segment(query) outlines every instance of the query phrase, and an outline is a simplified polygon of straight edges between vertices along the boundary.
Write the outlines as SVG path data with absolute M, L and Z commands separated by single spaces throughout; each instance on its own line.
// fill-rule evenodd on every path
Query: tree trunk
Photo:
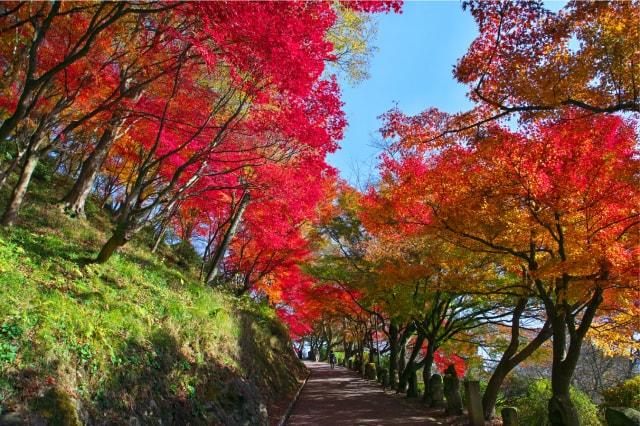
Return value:
M 542 345 L 551 336 L 551 330 L 549 322 L 545 323 L 534 339 L 529 342 L 523 349 L 517 352 L 519 344 L 520 329 L 519 320 L 526 306 L 527 298 L 522 298 L 517 303 L 513 314 L 511 338 L 509 345 L 503 354 L 488 382 L 482 398 L 483 411 L 485 419 L 489 420 L 495 417 L 495 407 L 499 391 L 504 380 L 509 373 L 518 365 L 526 359 Z
M 80 173 L 72 188 L 62 200 L 64 205 L 65 211 L 73 217 L 85 218 L 85 208 L 86 200 L 92 189 L 97 175 L 101 168 L 114 140 L 113 135 L 114 131 L 112 127 L 108 126 L 103 132 L 94 150 L 82 164 Z
M 408 379 L 407 398 L 414 398 L 418 397 L 417 377 L 417 373 L 415 367 L 415 365 L 412 361 L 407 367 L 409 370 Z
M 574 369 L 566 364 L 572 349 L 571 344 L 567 350 L 567 334 L 566 315 L 572 315 L 561 310 L 559 314 L 554 317 L 551 322 L 553 330 L 553 357 L 551 382 L 552 390 L 552 396 L 548 404 L 548 413 L 550 425 L 555 426 L 579 426 L 579 421 L 577 412 L 570 398 L 570 384 Z
M 406 347 L 404 343 L 400 350 L 398 364 L 398 373 L 399 379 L 397 389 L 397 393 L 401 393 L 406 391 L 407 381 L 407 376 L 405 373 L 406 365 L 406 361 L 405 357 L 406 353 Z
M 411 374 L 415 375 L 417 368 L 415 361 L 417 356 L 424 341 L 424 335 L 419 333 L 417 337 L 412 350 L 409 358 L 406 363 L 406 366 L 401 374 L 400 381 L 408 384 L 409 377 Z
M 154 243 L 153 247 L 151 252 L 155 254 L 159 246 L 163 240 L 169 225 L 172 218 L 175 214 L 177 210 L 178 206 L 178 202 L 171 202 L 167 208 L 168 212 L 162 220 L 161 222 L 159 231 Z M 190 229 L 187 233 L 187 235 L 191 235 L 192 229 Z M 204 267 L 204 258 L 203 260 L 203 266 L 201 269 L 201 276 L 202 274 L 202 270 Z M 209 246 L 207 246 L 208 251 Z
M 242 197 L 237 211 L 236 211 L 227 231 L 224 236 L 222 241 L 213 256 L 209 268 L 205 281 L 206 283 L 210 283 L 217 277 L 219 266 L 223 259 L 229 244 L 235 234 L 240 221 L 245 210 L 250 200 L 249 192 L 245 192 Z
M 165 234 L 167 229 L 167 225 L 166 224 L 162 224 L 154 243 L 154 244 L 152 248 L 151 253 L 156 253 L 157 249 L 159 248 L 160 244 L 164 239 Z M 202 273 L 202 267 L 201 269 L 201 275 Z M 204 266 L 204 261 L 203 264 Z
M 366 339 L 366 337 L 360 342 L 359 347 L 360 366 L 360 370 L 359 372 L 362 377 L 364 377 L 365 373 L 365 369 L 366 363 L 364 355 L 364 351 Z
M 343 347 L 345 355 L 344 358 L 345 366 L 346 366 L 349 359 L 351 358 L 352 354 L 352 346 L 350 342 L 346 342 L 346 341 L 347 340 L 343 341 Z
M 508 374 L 511 370 L 507 364 L 499 364 L 496 367 L 489 380 L 485 391 L 482 400 L 484 415 L 485 419 L 489 420 L 495 417 L 495 407 L 498 395 L 501 385 Z
M 579 426 L 579 420 L 577 411 L 570 398 L 570 385 L 573 371 L 556 370 L 552 372 L 552 396 L 548 404 L 549 423 L 553 426 Z
M 552 347 L 553 355 L 551 384 L 552 388 L 552 396 L 548 404 L 548 416 L 551 426 L 579 426 L 579 418 L 575 407 L 570 398 L 570 385 L 580 354 L 583 339 L 590 327 L 597 310 L 602 301 L 602 291 L 601 287 L 596 287 L 592 296 L 585 309 L 581 319 L 580 325 L 576 327 L 576 313 L 571 312 L 566 302 L 553 305 L 548 300 L 545 302 L 547 315 L 550 320 L 553 333 Z M 559 291 L 561 293 L 567 290 L 568 277 L 565 273 L 562 278 L 562 285 Z
M 39 161 L 39 155 L 36 150 L 27 152 L 27 157 L 23 166 L 17 183 L 14 188 L 8 205 L 0 221 L 1 225 L 9 227 L 12 226 L 15 222 L 17 218 L 18 212 L 22 204 L 33 173 Z
M 128 241 L 130 239 L 127 235 L 127 230 L 125 224 L 119 224 L 114 231 L 112 235 L 109 239 L 103 246 L 101 250 L 95 260 L 95 263 L 101 264 L 107 262 L 117 249 L 125 245 Z
M 424 403 L 430 404 L 432 397 L 431 390 L 429 386 L 432 366 L 434 361 L 435 345 L 430 341 L 428 342 L 427 351 L 424 359 L 423 374 L 424 390 L 424 394 L 422 399 Z
M 389 369 L 389 387 L 392 389 L 396 389 L 397 385 L 396 379 L 396 375 L 398 366 L 398 332 L 399 332 L 397 324 L 393 321 L 391 321 L 389 327 L 389 342 L 390 346 Z

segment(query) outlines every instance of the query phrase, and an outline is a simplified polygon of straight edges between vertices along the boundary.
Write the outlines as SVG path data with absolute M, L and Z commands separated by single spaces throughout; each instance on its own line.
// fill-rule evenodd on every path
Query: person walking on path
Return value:
M 334 369 L 335 365 L 336 365 L 337 361 L 335 353 L 334 353 L 332 349 L 329 353 L 329 360 L 331 368 L 332 369 Z

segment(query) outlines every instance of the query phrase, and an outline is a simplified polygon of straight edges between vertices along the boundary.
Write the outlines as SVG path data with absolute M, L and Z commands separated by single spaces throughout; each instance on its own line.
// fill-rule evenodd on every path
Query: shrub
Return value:
M 526 394 L 516 400 L 514 404 L 518 410 L 520 423 L 524 425 L 548 425 L 547 417 L 548 415 L 548 402 L 551 397 L 551 382 L 547 379 L 539 379 L 531 382 L 527 387 Z M 598 408 L 585 393 L 578 390 L 572 387 L 570 391 L 572 400 L 578 413 L 581 426 L 598 426 L 602 425 L 598 417 Z
M 640 375 L 636 376 L 608 389 L 603 392 L 604 401 L 603 405 L 611 407 L 627 407 L 640 410 Z

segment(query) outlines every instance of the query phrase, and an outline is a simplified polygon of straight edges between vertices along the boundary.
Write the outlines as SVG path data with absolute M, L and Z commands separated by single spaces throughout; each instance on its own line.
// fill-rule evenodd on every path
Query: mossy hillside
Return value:
M 131 243 L 105 265 L 86 264 L 107 237 L 111 224 L 108 216 L 90 203 L 87 220 L 71 219 L 52 206 L 61 195 L 64 182 L 37 181 L 17 227 L 0 232 L 0 377 L 0 401 L 5 411 L 38 407 L 37 401 L 52 387 L 59 388 L 83 403 L 89 417 L 106 416 L 113 420 L 143 411 L 166 411 L 206 422 L 216 419 L 221 422 L 242 403 L 233 399 L 246 393 L 264 391 L 267 404 L 294 386 L 301 369 L 290 352 L 287 336 L 271 310 L 248 299 L 240 300 L 202 285 L 196 278 L 194 268 L 185 267 L 171 247 L 162 247 L 159 256 L 150 253 L 148 242 L 141 238 Z M 243 377 L 255 382 L 257 389 L 235 389 L 229 384 Z M 280 366 L 284 362 L 297 364 Z

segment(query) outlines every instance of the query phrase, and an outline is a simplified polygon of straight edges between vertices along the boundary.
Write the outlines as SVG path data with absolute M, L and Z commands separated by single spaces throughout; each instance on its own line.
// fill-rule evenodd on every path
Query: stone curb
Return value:
M 295 404 L 299 398 L 300 394 L 302 390 L 306 384 L 311 374 L 310 370 L 309 373 L 297 391 L 294 397 L 287 408 L 280 420 L 277 424 L 277 426 L 284 426 L 286 423 L 293 409 Z

